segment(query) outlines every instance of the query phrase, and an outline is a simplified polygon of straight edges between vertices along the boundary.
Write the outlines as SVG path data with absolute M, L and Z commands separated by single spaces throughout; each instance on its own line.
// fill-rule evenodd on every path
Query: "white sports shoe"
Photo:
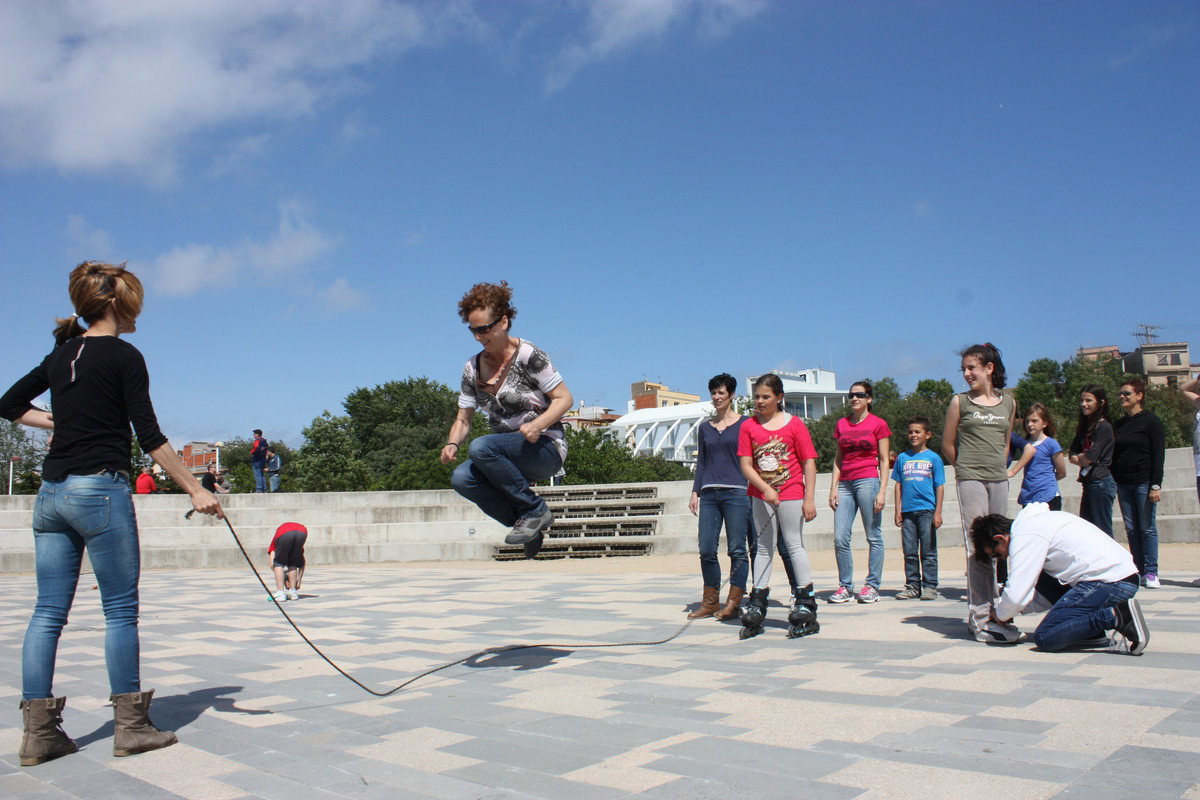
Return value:
M 288 598 L 286 591 L 282 590 L 278 590 L 273 595 L 275 601 L 280 603 L 285 602 Z
M 977 641 L 989 644 L 1015 644 L 1023 637 L 1021 632 L 1015 625 L 998 623 L 989 620 L 983 627 L 974 631 L 974 637 Z
M 288 590 L 288 599 L 296 602 L 299 598 L 298 592 L 295 590 Z

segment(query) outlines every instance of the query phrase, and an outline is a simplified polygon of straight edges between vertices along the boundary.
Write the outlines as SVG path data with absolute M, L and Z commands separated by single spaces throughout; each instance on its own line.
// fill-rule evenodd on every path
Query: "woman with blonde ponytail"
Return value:
M 24 732 L 18 753 L 21 766 L 32 766 L 76 751 L 77 747 L 61 728 L 65 699 L 51 693 L 58 642 L 73 601 L 84 549 L 88 551 L 106 618 L 105 655 L 115 717 L 114 756 L 126 756 L 175 744 L 175 734 L 155 728 L 147 714 L 154 690 L 143 692 L 140 685 L 138 621 L 139 539 L 128 479 L 131 468 L 131 423 L 142 449 L 189 493 L 194 510 L 223 517 L 219 503 L 185 467 L 158 426 L 148 389 L 149 381 L 144 360 L 136 348 L 119 338 L 135 331 L 145 294 L 140 280 L 122 266 L 88 261 L 72 270 L 68 287 L 74 313 L 57 320 L 55 350 L 0 398 L 0 417 L 55 432 L 43 469 L 43 483 L 35 503 L 33 520 L 38 596 L 22 649 Z M 53 415 L 31 403 L 49 390 Z

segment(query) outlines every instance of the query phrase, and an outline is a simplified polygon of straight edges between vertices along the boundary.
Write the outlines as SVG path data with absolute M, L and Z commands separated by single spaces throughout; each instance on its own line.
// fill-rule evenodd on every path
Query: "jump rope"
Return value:
M 556 648 L 568 650 L 662 645 L 676 639 L 692 624 L 693 620 L 689 619 L 671 635 L 659 640 L 635 642 L 593 643 L 538 643 L 510 645 L 488 648 L 422 672 L 386 691 L 376 691 L 357 679 L 324 654 L 320 648 L 310 640 L 278 601 L 259 573 L 234 528 L 226 515 L 224 521 L 250 569 L 268 596 L 294 630 L 313 651 L 336 671 L 369 694 L 379 697 L 387 697 L 425 677 L 457 665 L 485 656 L 492 656 L 525 649 Z M 764 530 L 777 512 L 773 510 L 763 526 Z M 195 512 L 194 508 L 185 514 L 185 519 L 190 519 Z

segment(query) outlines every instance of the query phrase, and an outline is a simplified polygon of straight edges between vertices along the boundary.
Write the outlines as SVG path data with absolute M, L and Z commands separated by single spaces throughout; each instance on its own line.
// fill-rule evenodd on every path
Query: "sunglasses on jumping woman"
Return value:
M 504 317 L 502 316 L 485 325 L 479 326 L 468 326 L 470 332 L 475 335 L 484 335 L 491 331 L 495 326 Z

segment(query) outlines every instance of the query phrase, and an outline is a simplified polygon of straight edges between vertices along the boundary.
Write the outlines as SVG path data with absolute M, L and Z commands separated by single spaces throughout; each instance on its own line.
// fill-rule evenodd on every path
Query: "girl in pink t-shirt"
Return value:
M 739 433 L 738 454 L 742 470 L 747 479 L 753 522 L 759 533 L 756 552 L 753 559 L 753 588 L 744 614 L 741 639 L 761 633 L 766 612 L 776 539 L 783 536 L 796 582 L 792 587 L 793 605 L 789 615 L 789 638 L 817 633 L 816 604 L 811 577 L 811 565 L 803 544 L 802 530 L 804 522 L 815 519 L 816 507 L 809 488 L 815 486 L 817 453 L 804 423 L 783 410 L 784 396 L 782 381 L 775 374 L 761 376 L 753 386 L 756 415 L 743 422 Z
M 834 435 L 838 446 L 832 471 L 829 505 L 835 512 L 835 553 L 839 575 L 839 588 L 828 600 L 832 603 L 844 603 L 854 598 L 853 563 L 851 540 L 854 517 L 861 512 L 868 545 L 868 573 L 866 582 L 857 598 L 859 603 L 872 603 L 878 601 L 884 558 L 884 546 L 881 528 L 889 471 L 889 439 L 891 432 L 886 421 L 870 413 L 873 396 L 871 384 L 864 380 L 853 384 L 848 394 L 849 416 L 838 420 Z

